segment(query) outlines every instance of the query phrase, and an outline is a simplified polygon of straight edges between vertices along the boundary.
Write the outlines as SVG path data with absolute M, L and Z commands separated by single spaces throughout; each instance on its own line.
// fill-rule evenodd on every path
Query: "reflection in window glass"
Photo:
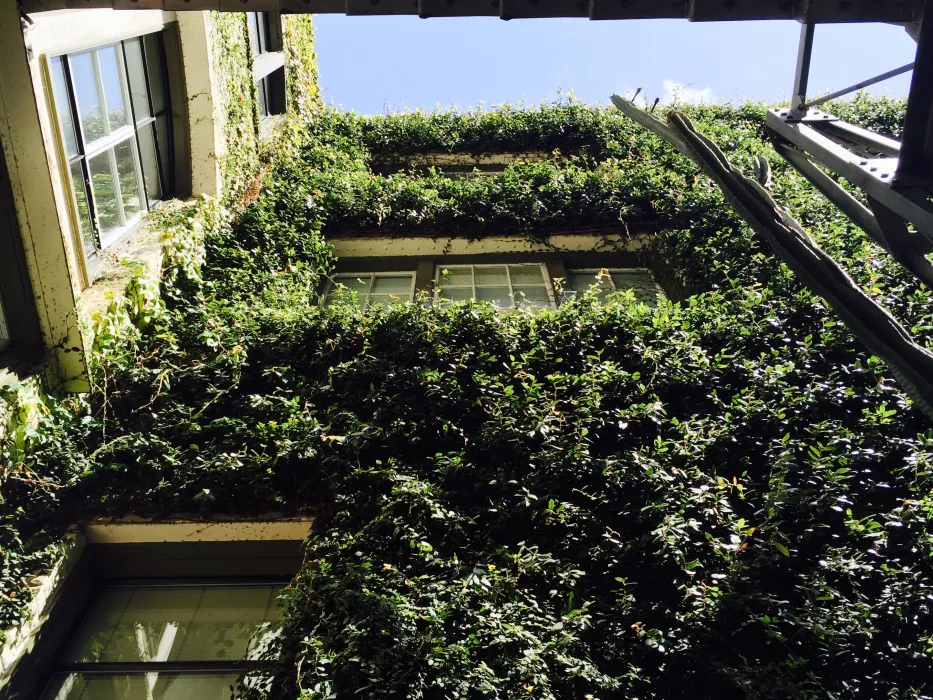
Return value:
M 611 293 L 630 289 L 634 291 L 636 300 L 654 306 L 662 292 L 648 270 L 642 269 L 589 269 L 585 270 L 568 270 L 563 297 L 565 301 L 591 288 L 595 288 L 599 298 L 605 300 Z
M 375 304 L 390 305 L 412 301 L 413 295 L 414 273 L 342 273 L 334 276 L 329 286 L 325 299 L 325 305 L 334 302 L 338 288 L 342 288 L 354 294 L 357 300 L 364 308 Z
M 72 111 L 69 103 L 67 86 L 63 63 L 61 57 L 55 57 L 50 62 L 53 89 L 53 93 L 55 101 L 66 154 L 69 158 L 77 154 L 77 142 Z
M 4 349 L 9 345 L 10 339 L 9 331 L 6 320 L 2 296 L 0 296 L 0 350 Z
M 146 194 L 150 203 L 162 199 L 162 192 L 159 174 L 159 167 L 153 130 L 155 125 L 149 124 L 139 130 L 138 134 L 141 160 Z
M 111 667 L 60 669 L 44 692 L 41 700 L 229 700 L 240 675 L 238 664 L 247 658 L 256 658 L 267 649 L 280 630 L 279 585 L 187 585 L 182 583 L 174 586 L 108 586 L 103 589 L 66 652 L 62 664 L 135 664 L 125 670 Z M 247 683 L 252 687 L 263 687 L 264 679 L 252 676 Z M 205 673 L 196 664 L 210 662 L 213 670 Z M 179 670 L 178 664 L 191 663 L 196 667 L 186 672 Z
M 69 56 L 69 61 L 78 109 L 79 117 L 85 143 L 90 143 L 104 136 L 106 132 L 102 116 L 102 111 L 92 56 L 90 52 Z
M 238 671 L 229 671 L 225 673 L 186 674 L 160 672 L 95 675 L 78 673 L 56 676 L 43 696 L 43 700 L 230 700 L 232 696 L 232 687 L 238 679 Z
M 85 51 L 49 59 L 50 79 L 75 205 L 75 214 L 86 254 L 91 255 L 98 249 L 111 243 L 139 219 L 141 213 L 171 192 L 173 171 L 171 113 L 165 81 L 163 40 L 160 32 Z
M 116 587 L 105 589 L 80 630 L 66 656 L 66 661 L 85 663 L 213 661 L 236 661 L 255 656 L 277 629 L 279 588 L 274 586 L 239 587 L 232 586 L 192 587 Z
M 111 167 L 111 151 L 108 150 L 88 160 L 88 167 L 97 215 L 97 222 L 103 237 L 119 229 L 122 225 L 119 206 L 115 188 L 115 180 Z
M 126 69 L 134 115 L 137 122 L 144 120 L 152 115 L 149 106 L 145 68 L 140 39 L 134 39 L 123 42 L 126 61 Z
M 93 223 L 91 217 L 84 176 L 80 159 L 71 164 L 70 171 L 77 217 L 84 250 L 87 255 L 93 254 L 96 250 L 96 239 L 94 233 Z
M 119 177 L 120 190 L 125 218 L 128 222 L 145 208 L 140 190 L 138 165 L 136 159 L 135 144 L 132 138 L 117 145 L 114 149 L 115 160 Z
M 115 131 L 123 126 L 129 124 L 129 112 L 123 83 L 118 62 L 116 47 L 110 46 L 96 50 L 106 105 L 110 130 Z
M 167 102 L 163 71 L 163 59 L 161 47 L 161 37 L 157 34 L 151 34 L 143 37 L 146 63 L 148 72 L 150 96 L 154 113 L 158 114 L 166 110 Z
M 453 301 L 470 300 L 491 302 L 502 308 L 553 308 L 554 304 L 543 264 L 523 264 L 519 265 L 469 265 L 437 266 L 437 295 L 439 299 Z

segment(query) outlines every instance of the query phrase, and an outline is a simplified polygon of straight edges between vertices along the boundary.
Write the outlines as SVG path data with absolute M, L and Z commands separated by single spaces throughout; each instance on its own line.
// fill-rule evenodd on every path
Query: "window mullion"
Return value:
M 77 95 L 71 71 L 70 57 L 66 55 L 61 57 L 63 69 L 66 79 L 66 87 L 68 95 L 69 107 L 72 111 L 73 119 L 75 126 L 78 154 L 77 158 L 81 160 L 81 168 L 83 180 L 83 185 L 88 204 L 88 213 L 96 242 L 98 247 L 102 247 L 102 238 L 98 220 L 96 202 L 91 183 L 84 130 L 77 104 Z M 70 167 L 68 176 L 71 177 Z M 71 187 L 74 191 L 74 183 Z
M 374 288 L 374 283 L 376 276 L 375 272 L 369 275 L 369 284 L 367 290 L 366 296 L 366 300 L 367 306 L 370 302 L 373 288 Z
M 477 290 L 475 278 L 475 265 L 470 265 L 471 274 L 472 292 L 472 300 L 476 302 L 477 294 Z
M 508 287 L 509 291 L 509 296 L 511 300 L 512 308 L 517 307 L 514 290 L 512 284 L 510 271 L 508 263 L 505 266 L 507 282 Z
M 96 87 L 101 111 L 102 127 L 106 136 L 110 136 L 111 132 L 109 121 L 109 113 L 103 86 L 103 79 L 98 54 L 98 50 L 95 49 L 90 52 L 95 76 Z
M 123 206 L 122 193 L 119 180 L 119 172 L 117 166 L 114 148 L 110 148 L 107 152 L 108 161 L 111 169 L 111 176 L 113 179 L 113 187 L 115 200 L 121 228 L 125 227 L 126 223 L 125 211 Z

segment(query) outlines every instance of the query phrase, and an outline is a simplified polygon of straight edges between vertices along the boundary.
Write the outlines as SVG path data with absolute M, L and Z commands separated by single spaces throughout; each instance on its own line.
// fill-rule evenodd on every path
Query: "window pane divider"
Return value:
M 85 155 L 86 158 L 92 158 L 107 150 L 112 148 L 127 140 L 135 135 L 135 129 L 129 125 L 120 128 L 104 139 L 99 139 L 92 143 L 93 149 L 88 149 Z

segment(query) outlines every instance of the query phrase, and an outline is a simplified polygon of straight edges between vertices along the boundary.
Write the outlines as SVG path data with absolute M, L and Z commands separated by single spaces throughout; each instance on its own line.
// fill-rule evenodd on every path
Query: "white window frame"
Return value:
M 536 267 L 542 272 L 542 284 L 530 284 L 518 285 L 525 287 L 543 287 L 547 292 L 550 305 L 546 307 L 533 307 L 555 309 L 557 305 L 553 284 L 548 271 L 546 263 L 526 263 L 513 263 L 452 264 L 447 266 L 441 263 L 435 264 L 435 273 L 434 277 L 435 287 L 435 303 L 439 303 L 443 300 L 441 289 L 471 289 L 472 300 L 476 301 L 476 290 L 480 289 L 501 287 L 503 285 L 476 285 L 475 270 L 479 268 L 500 268 L 505 267 L 508 287 L 512 305 L 502 309 L 516 309 L 521 308 L 516 304 L 514 286 L 512 280 L 510 267 Z M 471 269 L 472 285 L 445 285 L 441 288 L 441 280 L 443 276 L 443 271 L 452 269 Z
M 108 162 L 114 181 L 113 186 L 120 226 L 105 235 L 98 221 L 98 228 L 101 248 L 104 249 L 111 245 L 131 227 L 140 221 L 148 209 L 147 196 L 138 149 L 135 138 L 138 127 L 131 102 L 132 98 L 128 84 L 121 42 L 110 42 L 93 47 L 89 50 L 70 54 L 90 53 L 93 67 L 97 93 L 101 111 L 101 120 L 105 135 L 91 142 L 86 140 L 80 114 L 76 115 L 75 127 L 86 148 L 84 155 L 90 170 L 90 160 L 109 150 Z M 116 57 L 121 88 L 125 102 L 125 110 L 129 123 L 112 132 L 109 121 L 109 112 L 103 86 L 103 78 L 99 62 L 98 51 L 114 47 Z M 131 147 L 137 178 L 137 186 L 140 198 L 140 210 L 127 220 L 115 155 L 115 148 L 132 139 Z M 73 73 L 70 74 L 71 90 L 77 95 L 77 87 Z
M 350 277 L 362 279 L 369 277 L 369 283 L 364 296 L 357 291 L 358 300 L 362 308 L 368 308 L 372 294 L 372 290 L 377 277 L 396 277 L 410 275 L 411 279 L 410 291 L 409 294 L 411 298 L 408 303 L 415 300 L 416 280 L 417 276 L 416 271 L 410 270 L 404 271 L 390 271 L 368 272 L 337 272 L 329 279 L 323 295 L 325 301 L 330 297 L 339 281 L 334 279 L 336 277 Z

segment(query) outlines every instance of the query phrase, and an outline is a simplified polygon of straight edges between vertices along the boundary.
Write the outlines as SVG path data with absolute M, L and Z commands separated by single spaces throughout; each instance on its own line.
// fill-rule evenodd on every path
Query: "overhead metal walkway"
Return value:
M 367 15 L 412 15 L 424 18 L 445 17 L 489 16 L 505 19 L 572 17 L 607 20 L 675 18 L 693 21 L 790 20 L 815 23 L 872 22 L 912 23 L 920 20 L 924 0 L 22 0 L 20 4 L 24 12 L 79 8 L 162 9 L 169 11 L 217 10 L 226 11 L 280 11 L 296 13 Z

